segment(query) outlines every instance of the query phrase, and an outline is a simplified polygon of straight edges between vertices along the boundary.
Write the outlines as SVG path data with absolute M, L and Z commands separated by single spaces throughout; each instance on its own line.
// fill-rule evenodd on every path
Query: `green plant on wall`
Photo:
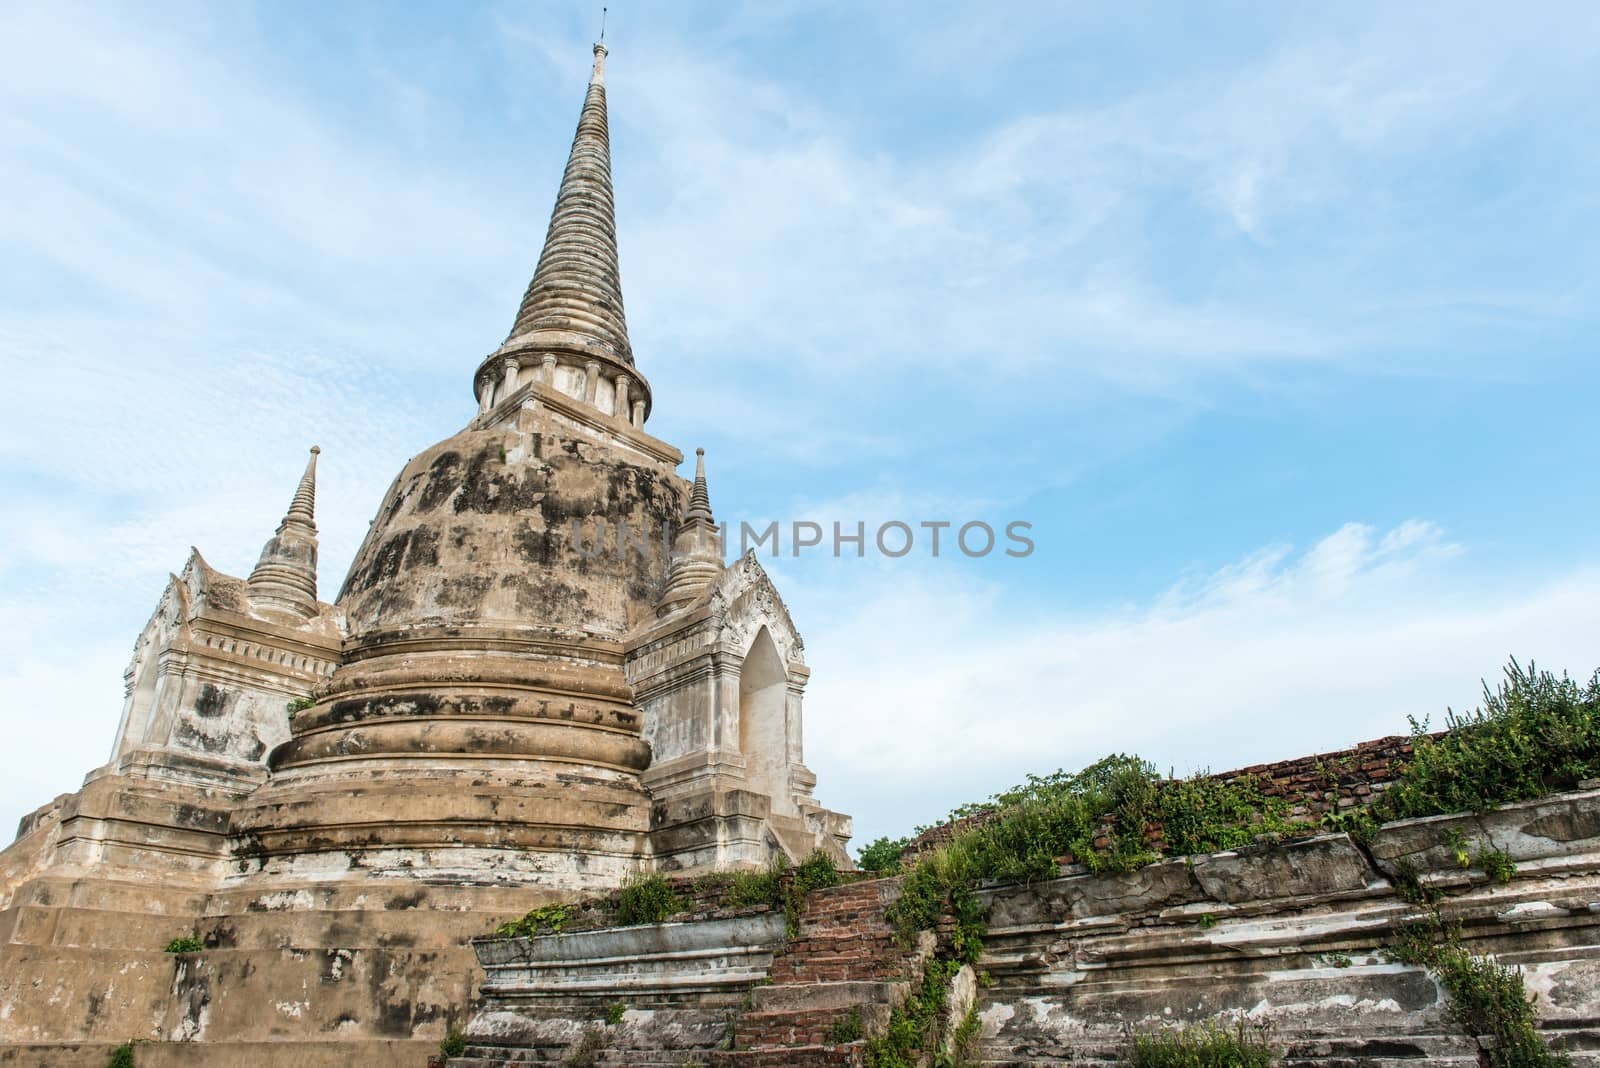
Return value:
M 618 920 L 622 925 L 659 924 L 685 905 L 666 880 L 657 873 L 633 875 L 625 882 L 618 899 Z
M 834 1020 L 830 1027 L 830 1041 L 836 1045 L 847 1044 L 860 1040 L 864 1035 L 863 1014 L 860 1006 L 852 1006 L 844 1015 Z
M 1447 732 L 1437 739 L 1429 736 L 1427 720 L 1412 720 L 1413 754 L 1401 777 L 1375 806 L 1380 818 L 1397 819 L 1460 812 L 1482 812 L 1510 802 L 1533 799 L 1600 775 L 1600 671 L 1582 686 L 1567 676 L 1538 671 L 1531 662 L 1526 669 L 1512 659 L 1497 690 L 1485 686 L 1483 706 L 1467 715 L 1447 714 Z
M 107 1061 L 107 1068 L 135 1068 L 134 1042 L 130 1041 L 119 1046 L 112 1050 Z
M 784 912 L 789 938 L 798 935 L 800 918 L 810 891 L 840 885 L 844 878 L 835 868 L 831 856 L 818 849 L 804 858 L 791 874 L 784 869 L 780 861 L 766 869 L 735 874 L 729 886 L 728 903 L 736 908 L 764 903 Z
M 1429 921 L 1408 927 L 1387 953 L 1396 962 L 1425 967 L 1436 977 L 1448 996 L 1450 1015 L 1468 1036 L 1492 1036 L 1493 1041 L 1483 1054 L 1490 1068 L 1566 1068 L 1571 1062 L 1565 1054 L 1550 1050 L 1538 1031 L 1533 999 L 1527 993 L 1520 968 L 1500 964 L 1491 957 L 1473 954 L 1461 944 L 1459 929 L 1445 924 L 1436 910 Z
M 1491 879 L 1502 885 L 1509 884 L 1518 869 L 1510 854 L 1504 851 L 1490 847 L 1484 847 L 1474 857 L 1474 864 Z
M 506 938 L 519 937 L 534 937 L 551 934 L 560 934 L 576 912 L 576 907 L 570 904 L 558 903 L 532 909 L 521 918 L 502 924 L 495 932 L 496 937 Z
M 440 1042 L 439 1049 L 442 1062 L 447 1066 L 451 1058 L 462 1056 L 466 1050 L 467 1043 L 464 1033 L 457 1028 L 452 1027 Z
M 1248 1023 L 1241 1018 L 1230 1027 L 1209 1021 L 1197 1025 L 1138 1035 L 1133 1038 L 1128 1051 L 1129 1062 L 1135 1068 L 1266 1068 L 1277 1063 L 1278 1054 L 1272 1042 L 1270 1025 L 1264 1022 Z
M 202 952 L 205 947 L 200 939 L 191 935 L 172 939 L 165 948 L 165 952 L 175 954 Z
M 935 958 L 926 964 L 921 982 L 904 1002 L 893 1010 L 883 1033 L 867 1038 L 862 1052 L 866 1068 L 915 1068 L 932 1060 L 935 1065 L 948 1065 L 949 1061 L 938 1054 L 947 1022 L 942 1017 L 953 979 L 962 966 L 960 961 Z

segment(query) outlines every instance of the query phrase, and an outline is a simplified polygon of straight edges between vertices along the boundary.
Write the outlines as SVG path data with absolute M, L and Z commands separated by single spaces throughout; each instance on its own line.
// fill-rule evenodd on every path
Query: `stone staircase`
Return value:
M 899 879 L 848 884 L 811 893 L 801 918 L 799 934 L 771 964 L 771 984 L 753 989 L 749 1008 L 733 1020 L 733 1048 L 711 1052 L 709 1063 L 717 1068 L 799 1068 L 861 1065 L 864 1035 L 882 1032 L 894 1008 L 903 1002 L 932 947 L 931 935 L 911 949 L 899 944 L 885 915 L 900 893 Z

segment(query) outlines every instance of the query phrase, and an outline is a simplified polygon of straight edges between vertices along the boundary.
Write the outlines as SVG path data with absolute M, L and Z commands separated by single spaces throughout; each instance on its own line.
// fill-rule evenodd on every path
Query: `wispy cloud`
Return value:
M 680 445 L 711 444 L 718 513 L 840 517 L 1013 508 L 1025 493 L 1157 453 L 1178 427 L 1242 389 L 1320 415 L 1329 375 L 1382 384 L 1390 376 L 1578 381 L 1550 373 L 1592 322 L 1598 276 L 1590 247 L 1597 171 L 1594 11 L 1577 4 L 1535 17 L 1421 8 L 1258 14 L 1201 48 L 1135 13 L 1024 9 L 1015 26 L 978 9 L 756 3 L 639 9 L 612 30 L 611 103 L 623 275 L 636 351 L 658 401 L 652 428 Z M 0 814 L 21 812 L 75 781 L 110 745 L 124 659 L 166 576 L 193 543 L 224 570 L 246 571 L 285 505 L 308 444 L 321 443 L 323 588 L 334 590 L 393 471 L 471 416 L 470 370 L 501 338 L 535 257 L 582 91 L 592 8 L 469 7 L 442 34 L 408 9 L 323 17 L 192 4 L 145 10 L 22 2 L 0 8 L 0 462 L 9 512 L 0 529 L 0 689 L 17 708 L 50 708 L 49 732 L 17 738 L 29 766 L 0 791 Z M 906 765 L 970 751 L 972 775 L 947 777 L 967 797 L 1036 766 L 1041 745 L 1064 763 L 1131 746 L 1183 765 L 1239 741 L 1263 757 L 1306 747 L 1324 721 L 1390 730 L 1399 712 L 1436 708 L 1516 648 L 1585 663 L 1569 636 L 1586 633 L 1568 595 L 1591 591 L 1592 575 L 1559 558 L 1526 590 L 1501 588 L 1433 526 L 1347 527 L 1307 551 L 1255 546 L 1284 525 L 1266 517 L 1228 532 L 1212 563 L 1126 614 L 1017 608 L 1061 575 L 986 575 L 993 587 L 914 569 L 781 567 L 817 668 L 811 746 L 828 798 L 868 810 L 859 754 L 914 734 Z M 1097 504 L 1139 522 L 1136 470 Z M 1230 480 L 1235 472 L 1171 460 L 1176 478 Z M 908 784 L 917 819 L 946 802 Z M 1281 501 L 1287 513 L 1319 495 L 1312 485 Z M 1273 720 L 1269 707 L 1317 710 Z
M 826 800 L 858 813 L 863 836 L 900 832 L 1033 773 L 1081 766 L 1111 751 L 1132 751 L 1176 771 L 1217 770 L 1335 748 L 1406 729 L 1406 716 L 1441 717 L 1446 706 L 1471 707 L 1483 678 L 1493 678 L 1512 655 L 1582 672 L 1597 666 L 1600 624 L 1591 607 L 1600 593 L 1600 570 L 1581 568 L 1526 586 L 1462 574 L 1463 550 L 1430 522 L 1410 521 L 1385 532 L 1351 523 L 1302 550 L 1272 544 L 1214 572 L 1182 578 L 1147 604 L 1106 610 L 1043 609 L 1000 586 L 963 578 L 959 566 L 926 567 L 917 578 L 862 570 L 835 586 L 798 585 L 800 593 L 828 622 L 823 632 L 808 634 L 808 657 L 822 665 L 807 695 L 807 754 L 831 770 Z

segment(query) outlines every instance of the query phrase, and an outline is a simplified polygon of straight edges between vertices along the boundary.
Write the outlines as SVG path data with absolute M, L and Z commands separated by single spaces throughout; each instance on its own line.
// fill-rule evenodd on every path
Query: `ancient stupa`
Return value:
M 602 45 L 596 45 L 591 78 L 542 252 L 509 334 L 472 376 L 477 411 L 462 431 L 412 457 L 391 485 L 334 603 L 317 600 L 316 447 L 286 514 L 247 580 L 220 573 L 194 550 L 137 641 L 112 757 L 83 786 L 28 815 L 0 861 L 0 1051 L 27 1044 L 34 1064 L 103 1064 L 107 1046 L 138 1038 L 206 1042 L 206 1064 L 383 1064 L 393 1042 L 433 1042 L 469 1005 L 476 966 L 464 941 L 537 904 L 613 888 L 634 872 L 694 873 L 759 866 L 824 850 L 846 867 L 850 820 L 819 805 L 802 754 L 803 645 L 776 590 L 753 555 L 725 564 L 700 455 L 692 484 L 675 474 L 684 455 L 646 431 L 653 395 L 628 342 L 615 235 Z M 198 958 L 163 953 L 170 940 L 190 936 L 208 947 Z

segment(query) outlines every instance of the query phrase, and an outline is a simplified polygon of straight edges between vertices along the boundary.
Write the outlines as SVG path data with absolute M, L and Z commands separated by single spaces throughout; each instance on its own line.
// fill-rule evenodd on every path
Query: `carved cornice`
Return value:
M 610 415 L 543 382 L 531 381 L 522 384 L 488 411 L 474 418 L 468 425 L 468 429 L 489 429 L 512 422 L 529 400 L 548 407 L 551 412 L 601 436 L 612 438 L 621 446 L 632 449 L 651 460 L 674 468 L 682 462 L 684 456 L 680 450 L 632 425 L 624 415 Z

